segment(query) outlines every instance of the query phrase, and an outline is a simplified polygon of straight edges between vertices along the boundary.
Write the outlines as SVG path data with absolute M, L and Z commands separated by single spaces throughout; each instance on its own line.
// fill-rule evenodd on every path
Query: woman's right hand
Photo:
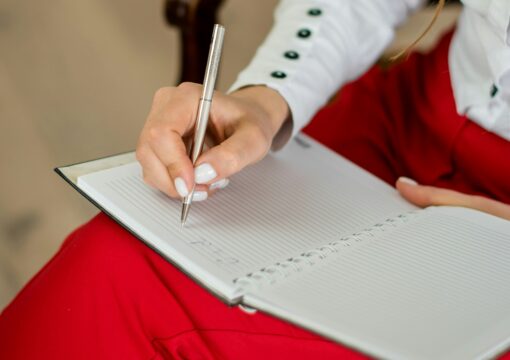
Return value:
M 255 86 L 242 89 L 228 95 L 217 92 L 213 96 L 208 127 L 208 136 L 213 146 L 205 150 L 198 158 L 194 168 L 187 152 L 184 140 L 192 134 L 202 88 L 201 84 L 183 83 L 176 87 L 161 88 L 156 92 L 151 109 L 138 141 L 136 156 L 143 169 L 143 176 L 146 183 L 162 191 L 171 197 L 186 196 L 196 181 L 193 201 L 205 200 L 210 192 L 223 187 L 228 183 L 228 177 L 263 158 L 269 151 L 273 138 L 289 114 L 287 103 L 279 93 L 267 87 Z

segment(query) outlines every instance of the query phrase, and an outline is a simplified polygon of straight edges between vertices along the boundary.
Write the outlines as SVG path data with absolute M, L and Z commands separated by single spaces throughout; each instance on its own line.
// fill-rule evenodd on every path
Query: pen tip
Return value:
M 190 206 L 189 205 L 191 204 L 185 203 L 184 203 L 182 207 L 181 218 L 181 229 L 183 229 L 187 219 L 189 211 Z

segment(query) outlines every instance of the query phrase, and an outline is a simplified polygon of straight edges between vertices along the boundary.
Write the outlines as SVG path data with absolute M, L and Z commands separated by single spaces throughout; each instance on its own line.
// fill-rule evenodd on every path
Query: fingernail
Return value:
M 187 196 L 189 192 L 186 184 L 183 178 L 179 177 L 178 177 L 174 180 L 174 184 L 176 189 L 178 193 L 181 197 L 185 197 Z
M 206 200 L 208 196 L 208 193 L 205 191 L 195 191 L 193 194 L 193 196 L 192 201 L 196 201 L 197 202 Z
M 400 177 L 398 180 L 409 185 L 413 185 L 414 186 L 419 184 L 414 180 L 407 177 Z
M 195 182 L 198 184 L 203 184 L 208 182 L 215 178 L 217 174 L 213 167 L 208 163 L 204 163 L 195 168 Z
M 216 190 L 223 189 L 229 184 L 230 180 L 225 178 L 211 184 L 209 188 L 211 189 L 209 190 Z

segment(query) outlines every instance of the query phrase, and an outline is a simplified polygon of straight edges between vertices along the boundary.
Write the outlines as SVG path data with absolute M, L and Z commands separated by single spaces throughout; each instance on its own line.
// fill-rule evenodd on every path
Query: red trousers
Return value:
M 0 359 L 262 359 L 302 359 L 363 358 L 359 353 L 262 313 L 248 314 L 236 307 L 226 306 L 104 215 L 100 214 L 70 235 L 56 255 L 24 288 L 0 316 Z M 409 60 L 386 71 L 374 69 L 361 79 L 345 87 L 335 101 L 321 111 L 307 131 L 322 142 L 390 183 L 403 174 L 423 183 L 457 189 L 465 192 L 483 194 L 510 203 L 510 143 L 488 132 L 456 113 L 448 73 L 447 58 L 449 39 L 448 35 L 435 50 L 427 55 L 413 55 Z

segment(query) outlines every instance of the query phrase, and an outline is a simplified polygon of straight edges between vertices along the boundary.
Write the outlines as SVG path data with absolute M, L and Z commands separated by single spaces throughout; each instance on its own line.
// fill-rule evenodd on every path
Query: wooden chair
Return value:
M 217 21 L 217 12 L 223 0 L 165 0 L 165 5 L 164 9 L 165 17 L 169 25 L 178 27 L 180 31 L 181 47 L 181 67 L 179 83 L 185 81 L 201 83 L 204 75 L 212 32 L 213 26 Z

